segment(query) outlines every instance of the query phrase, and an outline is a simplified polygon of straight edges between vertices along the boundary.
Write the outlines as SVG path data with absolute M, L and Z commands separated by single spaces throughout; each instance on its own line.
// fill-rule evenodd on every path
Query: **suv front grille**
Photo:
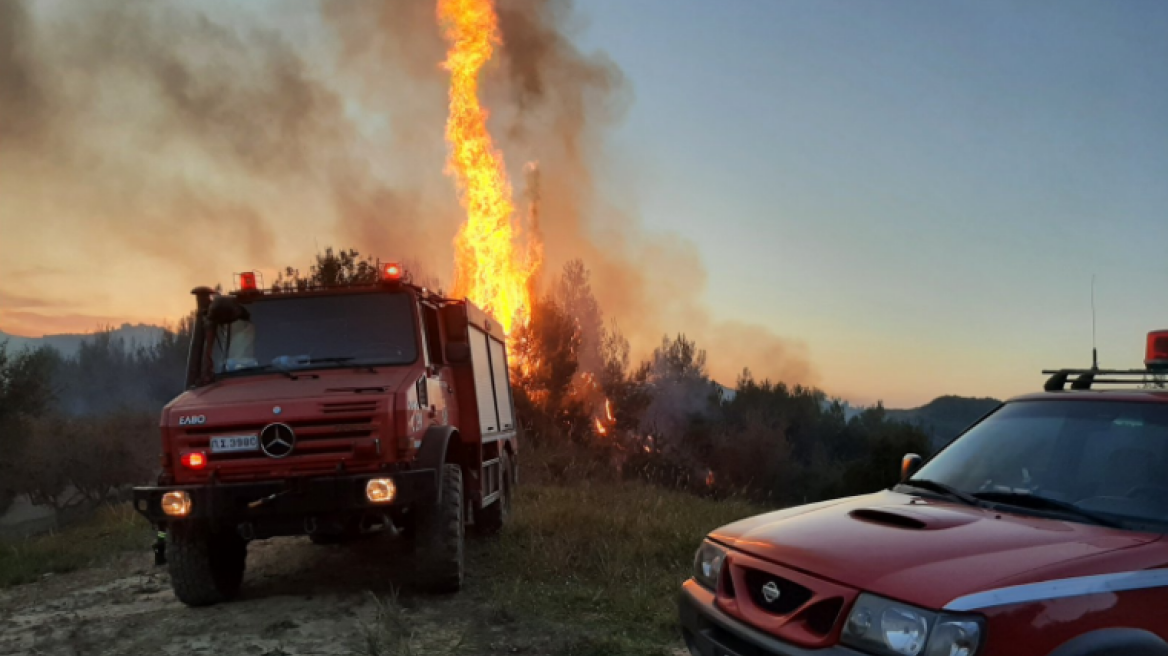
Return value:
M 744 568 L 743 573 L 745 583 L 751 598 L 755 606 L 764 611 L 776 615 L 787 615 L 800 608 L 812 598 L 813 594 L 811 590 L 788 580 L 770 573 L 754 569 Z M 768 600 L 765 589 L 778 590 L 778 596 Z

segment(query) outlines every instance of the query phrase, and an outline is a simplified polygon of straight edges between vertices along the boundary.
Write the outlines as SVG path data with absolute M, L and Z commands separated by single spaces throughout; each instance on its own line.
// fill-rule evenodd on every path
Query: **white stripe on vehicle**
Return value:
M 1001 606 L 1096 594 L 1164 587 L 1168 587 L 1168 569 L 1150 570 L 1071 578 L 1002 588 L 973 594 L 954 599 L 943 608 L 949 611 L 969 611 Z

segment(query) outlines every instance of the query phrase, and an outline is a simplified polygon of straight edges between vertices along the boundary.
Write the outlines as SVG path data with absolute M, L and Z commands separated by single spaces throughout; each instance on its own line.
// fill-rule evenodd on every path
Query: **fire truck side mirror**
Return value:
M 445 356 L 447 361 L 451 363 L 458 364 L 468 362 L 471 358 L 471 351 L 470 344 L 465 342 L 447 342 L 445 350 Z
M 917 472 L 921 467 L 923 460 L 921 455 L 910 453 L 903 456 L 901 464 L 901 482 L 905 481 Z
M 207 315 L 208 319 L 214 324 L 218 325 L 229 324 L 241 319 L 245 320 L 249 319 L 249 312 L 233 298 L 229 296 L 225 296 L 219 295 L 214 297 L 210 304 Z

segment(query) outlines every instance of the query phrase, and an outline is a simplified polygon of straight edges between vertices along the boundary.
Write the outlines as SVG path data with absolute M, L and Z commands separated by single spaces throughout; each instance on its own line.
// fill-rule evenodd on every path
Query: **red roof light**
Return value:
M 1149 370 L 1168 371 L 1168 330 L 1149 332 L 1148 337 L 1145 364 Z
M 401 265 L 397 263 L 386 263 L 382 265 L 382 277 L 383 281 L 387 281 L 396 282 L 401 280 L 403 275 L 403 269 Z
M 257 287 L 256 275 L 255 272 L 245 272 L 240 274 L 240 289 L 243 291 L 255 291 Z

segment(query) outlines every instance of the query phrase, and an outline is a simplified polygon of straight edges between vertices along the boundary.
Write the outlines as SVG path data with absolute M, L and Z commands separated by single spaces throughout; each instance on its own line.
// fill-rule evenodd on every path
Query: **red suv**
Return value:
M 713 531 L 697 551 L 694 576 L 684 583 L 679 605 L 683 634 L 691 653 L 702 656 L 810 655 L 939 656 L 1168 656 L 1168 458 L 1168 392 L 1161 376 L 1168 371 L 1168 330 L 1149 335 L 1147 370 L 1107 371 L 1097 369 L 1052 371 L 1044 392 L 1012 399 L 984 418 L 923 465 L 915 454 L 904 457 L 902 483 L 881 492 L 778 511 L 743 520 Z

